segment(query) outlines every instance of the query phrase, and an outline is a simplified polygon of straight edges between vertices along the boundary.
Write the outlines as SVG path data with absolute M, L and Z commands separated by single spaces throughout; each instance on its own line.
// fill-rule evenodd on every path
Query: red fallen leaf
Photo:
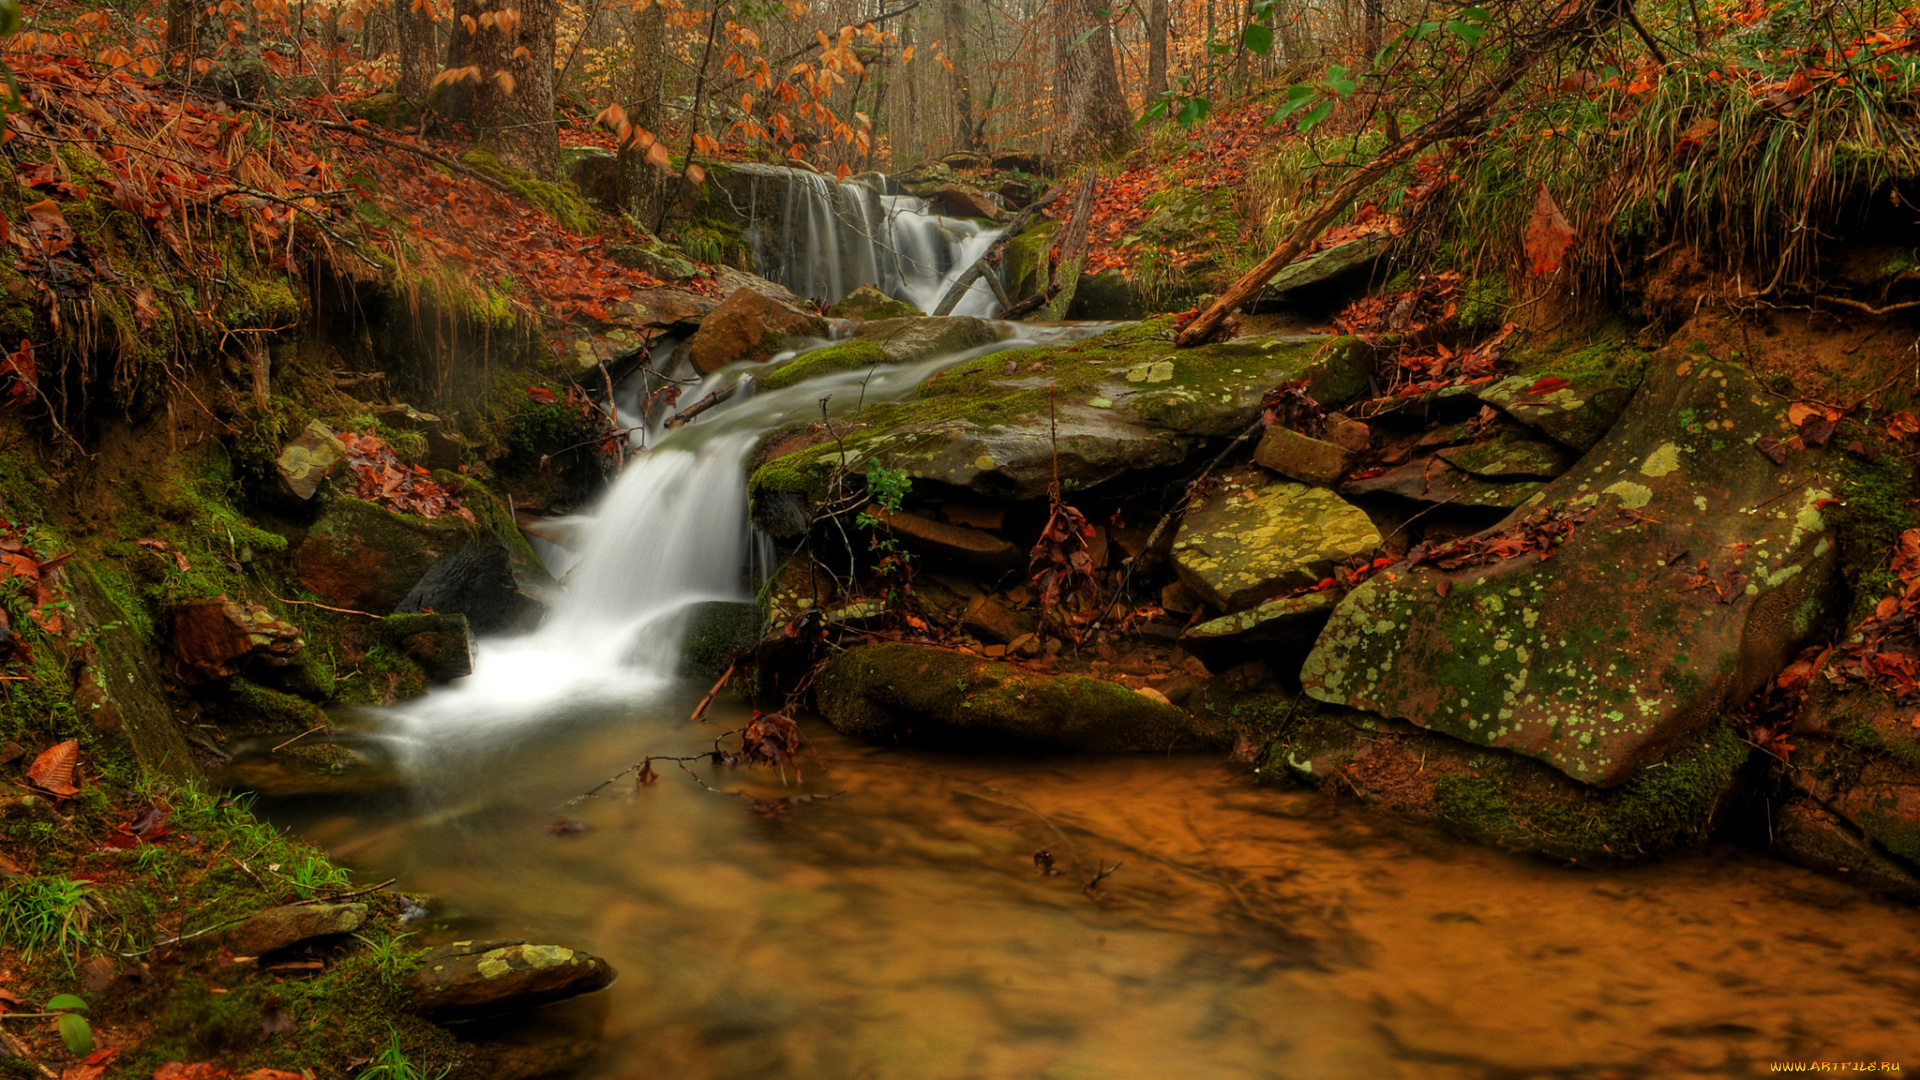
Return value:
M 1544 395 L 1564 388 L 1570 384 L 1567 379 L 1549 375 L 1538 380 L 1525 392 L 1530 395 Z
M 210 1062 L 203 1062 L 188 1064 L 176 1062 L 163 1065 L 152 1074 L 152 1080 L 227 1080 L 231 1075 L 230 1070 L 217 1066 Z
M 1450 594 L 1452 584 L 1450 579 L 1444 579 L 1437 583 L 1435 591 L 1437 595 L 1443 598 Z
M 1753 445 L 1756 450 L 1761 453 L 1776 465 L 1783 465 L 1787 456 L 1787 446 L 1772 436 L 1761 436 L 1754 441 Z
M 18 995 L 0 986 L 0 1013 L 5 1013 L 9 1008 L 24 1004 L 24 1000 Z
M 537 386 L 528 388 L 528 395 L 536 401 L 551 404 L 556 403 L 557 399 L 551 390 Z
M 1566 252 L 1573 243 L 1575 232 L 1542 182 L 1539 186 L 1537 199 L 1524 231 L 1523 244 L 1532 272 L 1537 275 L 1551 274 L 1560 268 Z
M 68 740 L 56 745 L 38 756 L 28 771 L 29 780 L 33 785 L 58 797 L 65 798 L 77 794 L 80 790 L 71 783 L 78 760 L 78 740 Z
M 1900 605 L 1898 600 L 1893 597 L 1886 597 L 1879 601 L 1875 610 L 1875 617 L 1883 619 L 1889 617 L 1899 610 Z
M 1887 432 L 1890 437 L 1898 441 L 1904 441 L 1920 433 L 1920 418 L 1911 412 L 1902 411 L 1891 415 L 1887 420 Z

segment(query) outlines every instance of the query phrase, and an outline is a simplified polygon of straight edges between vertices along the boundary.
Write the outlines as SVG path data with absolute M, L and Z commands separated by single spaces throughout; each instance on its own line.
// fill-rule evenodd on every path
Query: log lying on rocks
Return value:
M 1013 307 L 999 281 L 994 267 L 1005 250 L 1045 207 L 1058 200 L 1065 191 L 1061 188 L 1056 188 L 1017 213 L 1009 223 L 1000 238 L 964 273 L 954 281 L 932 313 L 936 317 L 950 314 L 975 281 L 985 276 L 1005 309 Z

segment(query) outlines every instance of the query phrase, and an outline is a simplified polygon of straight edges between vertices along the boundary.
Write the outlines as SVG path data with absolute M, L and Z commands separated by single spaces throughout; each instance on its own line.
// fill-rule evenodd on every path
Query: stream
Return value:
M 761 433 L 783 424 L 905 395 L 934 372 L 988 350 L 1088 333 L 1097 326 L 1019 327 L 1000 345 L 914 364 L 833 375 L 779 392 L 744 393 L 681 429 L 652 434 L 591 516 L 578 517 L 564 596 L 538 633 L 478 643 L 473 675 L 379 719 L 410 780 L 403 794 L 356 801 L 264 803 L 260 809 L 372 879 L 433 896 L 424 942 L 507 936 L 584 948 L 607 958 L 621 975 L 610 991 L 536 1013 L 540 1026 L 591 1028 L 605 1041 L 585 1076 L 807 1080 L 977 1078 L 1449 1078 L 1758 1076 L 1775 1060 L 1897 1060 L 1920 1045 L 1920 924 L 1909 911 L 1744 848 L 1720 847 L 1658 864 L 1602 871 L 1564 868 L 1464 845 L 1310 793 L 1263 787 L 1216 756 L 944 756 L 856 744 L 811 721 L 799 774 L 656 762 L 658 780 L 641 785 L 627 769 L 649 756 L 699 755 L 748 719 L 745 707 L 722 701 L 701 725 L 686 720 L 704 688 L 675 676 L 689 604 L 748 598 L 759 551 L 746 520 L 744 466 Z M 928 296 L 967 263 L 949 256 L 913 288 Z M 745 375 L 730 368 L 687 390 L 686 402 Z M 953 243 L 982 249 L 993 234 L 973 229 Z

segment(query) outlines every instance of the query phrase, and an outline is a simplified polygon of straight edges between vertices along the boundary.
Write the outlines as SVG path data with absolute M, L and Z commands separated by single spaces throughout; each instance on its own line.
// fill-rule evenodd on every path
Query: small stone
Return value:
M 961 622 L 962 630 L 988 642 L 1010 642 L 1033 631 L 1035 623 L 1031 616 L 1014 612 L 990 599 L 982 598 L 973 602 Z
M 359 928 L 365 920 L 368 908 L 363 902 L 337 904 L 293 904 L 266 909 L 226 933 L 223 944 L 235 955 L 261 956 L 314 940 L 347 934 Z
M 1135 692 L 1153 701 L 1163 704 L 1172 705 L 1171 701 L 1160 691 L 1151 687 L 1138 687 Z
M 331 427 L 313 420 L 302 433 L 284 447 L 276 460 L 276 468 L 286 491 L 300 501 L 310 500 L 322 484 L 328 479 L 345 455 L 345 447 Z
M 1352 468 L 1354 452 L 1336 444 L 1309 437 L 1276 424 L 1269 427 L 1254 452 L 1254 460 L 1261 465 L 1291 479 L 1314 486 L 1329 487 L 1336 483 Z
M 434 1020 L 449 1020 L 521 1012 L 538 1006 L 603 989 L 614 981 L 615 972 L 606 961 L 587 953 L 557 946 L 529 944 L 518 940 L 463 941 L 428 950 L 419 957 L 420 965 L 407 981 L 414 1011 Z
M 1371 429 L 1366 423 L 1349 419 L 1334 420 L 1330 419 L 1325 432 L 1325 440 L 1355 453 L 1365 452 L 1371 444 Z
M 277 618 L 260 605 L 234 604 L 223 595 L 178 605 L 172 612 L 172 632 L 167 643 L 176 674 L 189 686 L 232 676 L 255 660 L 268 664 L 282 664 L 306 646 L 298 627 Z

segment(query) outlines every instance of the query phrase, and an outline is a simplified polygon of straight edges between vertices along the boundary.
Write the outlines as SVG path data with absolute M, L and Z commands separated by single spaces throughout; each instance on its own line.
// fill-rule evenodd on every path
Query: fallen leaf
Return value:
M 54 746 L 40 755 L 29 769 L 28 778 L 33 785 L 58 797 L 65 798 L 77 794 L 80 790 L 72 784 L 75 767 L 78 761 L 78 740 L 68 740 Z
M 1539 275 L 1550 274 L 1560 269 L 1564 257 L 1575 237 L 1575 232 L 1542 182 L 1539 186 L 1536 202 L 1525 228 L 1523 243 L 1532 273 Z
M 1549 375 L 1538 380 L 1525 392 L 1530 395 L 1544 395 L 1564 388 L 1570 384 L 1567 379 Z

